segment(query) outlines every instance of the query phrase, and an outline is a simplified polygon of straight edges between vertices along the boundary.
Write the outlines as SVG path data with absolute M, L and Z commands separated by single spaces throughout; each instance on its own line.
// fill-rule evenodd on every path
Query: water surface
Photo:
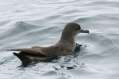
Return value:
M 64 28 L 64 25 L 70 22 L 75 22 L 81 24 L 82 28 L 88 29 L 92 32 L 89 34 L 79 34 L 76 39 L 77 42 L 83 45 L 80 52 L 79 51 L 79 56 L 75 58 L 66 57 L 62 57 L 61 59 L 54 63 L 50 62 L 51 63 L 39 63 L 33 66 L 28 67 L 24 69 L 24 68 L 17 67 L 19 66 L 21 62 L 14 56 L 13 56 L 12 52 L 1 51 L 0 56 L 0 79 L 55 79 L 108 79 L 119 79 L 119 44 L 119 21 L 118 23 L 119 17 L 119 1 L 117 0 L 51 0 L 11 0 L 1 0 L 0 3 L 0 49 L 9 48 L 15 48 L 30 47 L 35 45 L 40 46 L 46 46 L 51 45 L 56 43 L 60 37 L 62 29 Z M 67 70 L 69 69 L 65 68 L 71 66 L 75 66 L 75 68 L 73 69 Z M 67 60 L 70 59 L 70 61 L 65 62 L 65 60 Z M 63 66 L 65 67 L 60 67 Z

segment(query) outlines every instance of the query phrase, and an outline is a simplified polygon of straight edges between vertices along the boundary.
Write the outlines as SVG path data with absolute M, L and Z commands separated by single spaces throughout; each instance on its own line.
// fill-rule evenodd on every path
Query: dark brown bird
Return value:
M 81 45 L 78 45 L 75 41 L 75 36 L 79 33 L 89 33 L 89 31 L 87 30 L 82 30 L 79 24 L 75 23 L 68 23 L 65 27 L 62 33 L 60 40 L 54 45 L 48 47 L 44 47 L 36 46 L 30 48 L 12 49 L 8 50 L 11 51 L 21 51 L 18 53 L 13 53 L 14 55 L 18 57 L 21 61 L 23 66 L 26 66 L 32 62 L 34 58 L 39 59 L 41 61 L 49 61 L 60 56 L 73 55 L 75 51 L 76 52 L 78 48 L 79 50 Z

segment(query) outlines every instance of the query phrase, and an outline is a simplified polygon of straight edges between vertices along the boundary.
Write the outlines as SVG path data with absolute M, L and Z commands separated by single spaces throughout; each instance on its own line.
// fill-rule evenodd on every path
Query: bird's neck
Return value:
M 65 42 L 63 43 L 68 42 L 74 44 L 75 42 L 75 35 L 73 35 L 70 31 L 69 33 L 65 32 L 63 32 L 61 36 L 60 42 Z

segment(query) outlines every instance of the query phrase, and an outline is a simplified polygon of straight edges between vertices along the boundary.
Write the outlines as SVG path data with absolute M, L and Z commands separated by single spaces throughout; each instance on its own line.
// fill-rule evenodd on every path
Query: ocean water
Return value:
M 65 24 L 69 23 L 70 22 L 75 22 L 80 24 L 84 29 L 88 29 L 90 30 L 90 34 L 80 34 L 76 37 L 76 41 L 81 44 L 83 45 L 79 54 L 77 57 L 63 57 L 57 61 L 55 62 L 43 63 L 39 63 L 29 67 L 25 68 L 22 68 L 18 66 L 22 63 L 12 54 L 14 52 L 8 51 L 1 51 L 0 54 L 0 79 L 119 79 L 119 21 L 118 23 L 119 17 L 119 1 L 117 0 L 0 0 L 0 49 L 13 48 L 19 48 L 35 46 L 35 45 L 40 46 L 46 46 L 51 45 L 56 43 L 60 37 L 62 29 L 64 28 Z M 74 67 L 73 69 L 69 68 L 73 66 Z

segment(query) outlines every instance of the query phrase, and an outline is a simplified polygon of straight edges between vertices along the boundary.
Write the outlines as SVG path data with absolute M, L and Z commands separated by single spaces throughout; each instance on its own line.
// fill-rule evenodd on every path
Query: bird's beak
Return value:
M 81 33 L 89 33 L 89 30 L 85 30 L 81 29 L 80 32 Z

